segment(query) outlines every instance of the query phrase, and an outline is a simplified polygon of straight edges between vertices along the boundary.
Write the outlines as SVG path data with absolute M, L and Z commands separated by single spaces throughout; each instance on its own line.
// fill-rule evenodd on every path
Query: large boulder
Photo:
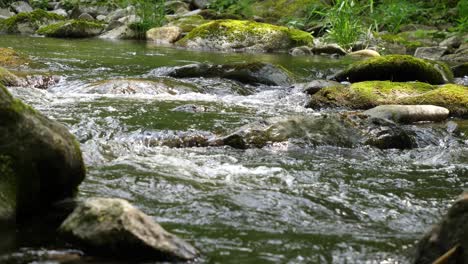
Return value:
M 418 243 L 414 264 L 420 264 L 443 263 L 468 263 L 468 255 L 464 249 L 468 248 L 468 197 L 465 193 L 449 209 L 447 213 L 438 224 L 433 227 Z M 449 253 L 443 259 L 442 257 L 445 253 Z
M 327 107 L 342 107 L 352 109 L 368 109 L 380 105 L 393 104 L 414 105 L 429 104 L 447 108 L 452 116 L 468 116 L 468 87 L 453 84 L 449 84 L 441 86 L 433 86 L 427 83 L 413 82 L 401 83 L 403 82 L 377 81 L 362 82 L 356 83 L 349 86 L 339 85 L 324 88 L 312 95 L 308 106 L 317 109 Z
M 362 61 L 357 62 L 352 64 L 344 70 L 335 75 L 334 79 L 341 81 L 357 82 L 373 80 L 386 80 L 402 82 L 409 81 L 417 81 L 426 82 L 432 84 L 442 84 L 453 81 L 453 75 L 451 72 L 449 67 L 445 64 L 422 59 L 407 55 L 387 55 L 389 56 L 384 56 L 372 58 Z
M 132 259 L 173 260 L 191 260 L 197 257 L 197 250 L 189 244 L 176 236 L 166 231 L 150 217 L 134 207 L 126 201 L 121 199 L 92 198 L 86 200 L 77 206 L 77 207 L 60 226 L 59 231 L 67 238 L 95 254 L 111 256 L 117 259 L 128 257 Z
M 49 119 L 18 100 L 14 99 L 4 87 L 0 85 L 0 206 L 0 220 L 22 220 L 32 214 L 39 213 L 50 207 L 54 203 L 65 198 L 74 196 L 78 186 L 85 177 L 85 170 L 79 144 L 63 125 Z
M 194 49 L 213 50 L 247 51 L 258 52 L 268 52 L 280 50 L 286 50 L 295 46 L 309 45 L 312 44 L 313 38 L 310 33 L 295 29 L 250 21 L 234 20 L 216 20 L 202 25 L 194 29 L 186 36 L 177 42 L 180 46 Z
M 49 37 L 68 38 L 82 38 L 93 37 L 99 35 L 103 31 L 104 27 L 102 23 L 83 20 L 71 20 L 67 21 L 64 21 L 42 27 L 35 33 L 45 35 Z
M 447 119 L 449 115 L 449 110 L 445 108 L 436 106 L 428 105 L 381 105 L 363 112 L 363 114 L 367 115 L 373 118 L 381 118 L 401 123 L 410 123 L 424 121 L 434 121 L 432 122 L 442 121 Z
M 60 21 L 65 19 L 65 17 L 57 14 L 45 11 L 41 9 L 38 9 L 34 11 L 29 13 L 20 13 L 16 15 L 4 20 L 0 22 L 0 31 L 3 32 L 10 33 L 33 34 L 39 27 Z
M 261 84 L 282 86 L 291 84 L 291 74 L 281 67 L 265 63 L 255 62 L 253 63 L 242 63 L 234 64 L 214 65 L 201 63 L 197 64 L 191 64 L 182 66 L 170 67 L 163 67 L 153 70 L 149 75 L 164 76 L 168 76 L 176 78 L 206 77 L 208 78 L 219 77 L 238 81 L 243 83 L 252 84 Z

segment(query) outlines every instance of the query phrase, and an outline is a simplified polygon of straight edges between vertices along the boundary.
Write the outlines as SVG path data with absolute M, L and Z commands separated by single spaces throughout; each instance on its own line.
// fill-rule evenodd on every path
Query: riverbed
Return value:
M 11 92 L 49 117 L 65 124 L 80 142 L 88 171 L 87 177 L 80 187 L 78 198 L 95 196 L 124 198 L 151 216 L 165 228 L 190 242 L 202 252 L 199 263 L 408 263 L 416 241 L 435 223 L 466 186 L 468 178 L 468 140 L 454 137 L 440 137 L 438 144 L 407 150 L 382 150 L 367 146 L 348 148 L 316 144 L 301 144 L 291 141 L 276 143 L 260 149 L 239 150 L 229 147 L 197 147 L 173 148 L 156 143 L 151 138 L 175 138 L 184 133 L 225 135 L 246 124 L 272 117 L 294 115 L 316 115 L 336 110 L 317 111 L 304 108 L 308 96 L 298 88 L 260 85 L 247 85 L 220 78 L 187 78 L 179 81 L 194 90 L 175 93 L 90 93 L 89 85 L 115 78 L 155 80 L 168 79 L 150 74 L 155 69 L 200 62 L 218 64 L 258 61 L 280 65 L 295 75 L 297 82 L 326 78 L 353 61 L 315 56 L 293 57 L 287 54 L 249 54 L 190 51 L 135 41 L 108 41 L 95 39 L 73 40 L 18 36 L 0 36 L 0 46 L 12 48 L 33 58 L 35 71 L 62 76 L 60 82 L 46 90 L 27 88 L 10 88 Z M 24 254 L 50 250 L 71 250 L 69 246 L 43 243 L 41 239 L 26 236 L 16 237 L 13 233 L 6 254 Z M 442 124 L 423 124 L 446 127 L 449 131 L 454 124 L 466 127 L 468 122 L 454 119 Z M 204 111 L 187 112 L 173 111 L 178 107 L 187 105 L 201 107 Z M 92 259 L 75 263 L 93 263 Z

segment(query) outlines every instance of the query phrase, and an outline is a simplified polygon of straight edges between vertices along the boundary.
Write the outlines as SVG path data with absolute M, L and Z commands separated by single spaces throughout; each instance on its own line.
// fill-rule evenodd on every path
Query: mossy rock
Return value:
M 45 35 L 49 37 L 66 38 L 82 38 L 93 37 L 99 35 L 104 29 L 104 25 L 100 23 L 84 20 L 68 20 L 45 26 L 40 28 L 36 33 L 41 35 Z
M 338 81 L 342 81 L 357 82 L 375 80 L 387 80 L 400 82 L 411 81 L 415 81 L 426 82 L 432 84 L 442 84 L 453 81 L 453 75 L 450 69 L 446 64 L 422 59 L 407 55 L 388 55 L 357 62 L 352 64 L 344 70 L 336 74 L 334 78 Z
M 28 13 L 20 13 L 16 15 L 4 20 L 0 22 L 0 31 L 8 33 L 14 33 L 31 34 L 35 32 L 39 27 L 58 21 L 65 20 L 66 18 L 60 15 L 42 10 L 43 9 L 37 9 L 32 12 Z
M 295 29 L 250 21 L 238 20 L 216 20 L 202 25 L 194 29 L 186 36 L 176 43 L 184 47 L 196 49 L 211 50 L 245 51 L 266 52 L 285 50 L 292 47 L 312 44 L 313 38 L 310 33 Z
M 459 85 L 449 84 L 442 86 L 436 86 L 425 83 L 417 82 L 401 82 L 379 81 L 367 81 L 353 84 L 349 86 L 340 85 L 324 88 L 312 95 L 308 107 L 317 109 L 327 107 L 338 107 L 352 109 L 369 109 L 381 105 L 395 104 L 412 105 L 434 105 L 448 108 L 451 116 L 467 116 L 468 112 L 468 87 Z
M 1 67 L 0 68 L 0 85 L 11 86 L 18 86 L 21 84 L 21 80 L 17 76 L 6 69 Z
M 197 27 L 202 25 L 208 22 L 209 21 L 199 15 L 195 15 L 193 16 L 181 17 L 176 20 L 172 21 L 167 25 L 170 26 L 175 26 L 181 28 L 181 29 L 183 33 L 187 33 L 191 31 Z
M 31 60 L 25 56 L 18 53 L 14 50 L 9 48 L 0 48 L 0 66 L 6 67 L 9 68 L 15 68 L 21 66 L 27 65 L 31 63 Z
M 78 186 L 85 177 L 85 169 L 79 144 L 63 125 L 49 119 L 10 95 L 4 86 L 0 84 L 0 119 L 2 123 L 0 130 L 0 187 L 0 220 L 20 221 L 33 214 L 38 214 L 49 208 L 53 203 L 75 195 Z

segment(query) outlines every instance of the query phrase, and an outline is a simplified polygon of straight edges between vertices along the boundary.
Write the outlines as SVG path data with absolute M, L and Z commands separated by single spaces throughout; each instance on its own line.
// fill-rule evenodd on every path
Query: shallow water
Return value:
M 279 64 L 295 74 L 298 81 L 323 78 L 346 65 L 348 61 L 316 57 L 292 57 L 286 54 L 238 54 L 198 52 L 156 47 L 143 42 L 91 40 L 68 40 L 11 36 L 0 36 L 0 46 L 13 48 L 33 57 L 39 71 L 50 71 L 63 77 L 60 82 L 46 91 L 26 88 L 10 88 L 11 92 L 50 117 L 65 123 L 80 141 L 88 169 L 88 176 L 80 188 L 79 197 L 101 196 L 125 198 L 150 215 L 164 227 L 191 242 L 202 252 L 200 263 L 409 263 L 414 243 L 439 217 L 468 183 L 468 137 L 442 136 L 437 144 L 411 150 L 381 150 L 370 147 L 344 148 L 329 146 L 300 146 L 291 141 L 279 143 L 260 149 L 237 150 L 229 147 L 206 147 L 170 148 L 158 143 L 160 139 L 171 139 L 184 134 L 223 135 L 251 122 L 274 116 L 318 114 L 303 107 L 307 99 L 301 91 L 290 87 L 248 86 L 226 80 L 199 78 L 180 80 L 197 89 L 178 93 L 89 94 L 89 86 L 98 81 L 120 77 L 136 79 L 146 77 L 149 72 L 157 67 L 181 65 L 197 62 L 216 63 L 261 61 Z M 18 235 L 7 228 L 9 240 L 2 241 L 10 257 L 16 254 L 20 260 L 41 259 L 44 250 L 74 250 L 65 246 L 43 244 L 31 235 Z M 188 104 L 201 106 L 205 111 L 195 113 L 175 112 L 174 108 Z M 468 133 L 466 121 L 454 120 L 462 133 Z M 436 124 L 450 132 L 453 123 Z M 75 263 L 92 263 L 96 260 L 83 259 Z

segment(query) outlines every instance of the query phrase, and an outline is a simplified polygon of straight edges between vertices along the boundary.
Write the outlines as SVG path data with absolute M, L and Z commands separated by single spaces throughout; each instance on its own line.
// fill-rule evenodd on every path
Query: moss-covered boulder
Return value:
M 0 85 L 11 86 L 19 86 L 22 84 L 22 80 L 12 73 L 6 69 L 1 67 L 0 68 Z
M 196 49 L 211 50 L 244 51 L 269 52 L 279 50 L 285 50 L 292 47 L 312 44 L 313 38 L 310 33 L 295 29 L 250 21 L 236 20 L 216 20 L 202 25 L 194 29 L 186 36 L 177 42 L 177 44 L 184 47 Z
M 59 21 L 65 20 L 65 17 L 57 14 L 45 11 L 41 9 L 38 9 L 34 11 L 29 13 L 20 13 L 16 15 L 4 20 L 0 22 L 0 31 L 8 33 L 34 34 L 39 27 L 53 23 Z
M 212 78 L 219 77 L 233 80 L 248 84 L 260 84 L 282 86 L 291 84 L 292 74 L 282 67 L 271 64 L 258 62 L 254 62 L 252 63 L 240 63 L 232 64 L 214 65 L 201 63 L 172 67 L 163 67 L 155 69 L 151 73 L 152 75 L 161 76 L 168 76 L 176 78 L 186 78 L 201 77 Z
M 453 81 L 453 75 L 449 67 L 445 64 L 417 58 L 407 55 L 388 55 L 357 62 L 352 64 L 344 70 L 335 75 L 334 79 L 341 81 L 357 82 L 375 80 L 387 80 L 400 82 L 411 81 L 415 81 L 426 82 L 432 84 L 442 84 Z
M 43 35 L 50 37 L 65 38 L 82 38 L 93 37 L 99 35 L 104 29 L 104 25 L 98 22 L 94 22 L 85 20 L 67 20 L 69 21 L 64 21 L 42 27 L 35 33 Z
M 30 215 L 46 210 L 55 202 L 68 197 L 72 197 L 76 192 L 78 186 L 85 176 L 85 170 L 79 145 L 75 139 L 64 126 L 55 121 L 50 120 L 30 107 L 13 98 L 4 87 L 0 84 L 0 208 L 0 220 L 20 221 Z
M 10 48 L 0 48 L 0 66 L 6 67 L 9 68 L 17 68 L 17 67 L 29 65 L 31 62 L 31 60 L 25 56 L 21 54 Z
M 426 83 L 414 82 L 367 81 L 369 82 L 363 82 L 355 83 L 349 86 L 341 85 L 323 88 L 312 96 L 308 106 L 314 108 L 335 107 L 339 107 L 351 109 L 368 109 L 380 105 L 393 104 L 416 105 L 424 105 L 429 104 L 444 107 L 450 110 L 450 115 L 455 116 L 468 116 L 468 87 L 459 85 L 449 84 L 441 86 L 434 86 Z

